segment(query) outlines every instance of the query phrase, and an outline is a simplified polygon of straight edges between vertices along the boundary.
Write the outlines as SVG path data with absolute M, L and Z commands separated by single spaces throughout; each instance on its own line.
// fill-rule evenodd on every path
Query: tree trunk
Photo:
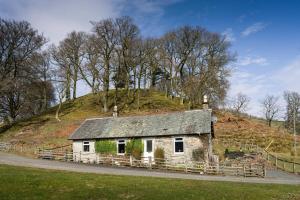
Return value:
M 105 65 L 105 70 L 104 74 L 105 72 L 104 79 L 104 89 L 103 87 L 104 91 L 102 92 L 104 92 L 103 99 L 103 112 L 107 112 L 108 110 L 108 101 L 109 85 L 109 67 L 108 60 Z
M 70 75 L 71 77 L 69 70 L 66 75 L 66 91 L 65 92 L 66 100 L 68 101 L 72 98 L 70 97 L 71 95 L 70 89 L 71 87 L 71 79 Z
M 60 103 L 56 111 L 56 115 L 55 116 L 56 120 L 61 121 L 59 118 L 59 114 L 62 104 L 62 100 L 60 100 Z
M 44 102 L 43 100 L 42 112 L 43 111 L 47 110 L 48 105 L 47 101 L 47 97 L 46 84 L 44 84 L 43 93 L 43 98 Z
M 77 83 L 78 75 L 78 70 L 76 70 L 74 71 L 73 82 L 73 100 L 77 99 L 76 98 Z

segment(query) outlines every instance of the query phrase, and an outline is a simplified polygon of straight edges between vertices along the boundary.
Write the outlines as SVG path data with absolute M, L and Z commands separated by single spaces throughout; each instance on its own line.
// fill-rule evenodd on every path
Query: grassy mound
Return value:
M 110 111 L 106 113 L 102 113 L 102 106 L 99 102 L 101 97 L 98 95 L 89 94 L 81 97 L 73 101 L 65 102 L 62 107 L 60 115 L 60 122 L 55 119 L 55 112 L 58 107 L 54 107 L 42 114 L 19 122 L 4 132 L 0 134 L 0 141 L 9 141 L 23 147 L 23 149 L 27 148 L 31 153 L 38 147 L 52 147 L 70 144 L 72 143 L 66 139 L 86 118 L 112 116 L 113 100 L 114 96 L 112 91 L 110 91 L 109 98 L 109 102 L 111 102 L 108 106 Z M 246 117 L 239 117 L 227 112 L 217 111 L 218 122 L 215 126 L 215 132 L 214 149 L 216 153 L 222 156 L 226 148 L 223 144 L 224 141 L 232 145 L 230 148 L 234 149 L 237 142 L 257 144 L 262 147 L 266 147 L 273 139 L 273 141 L 268 150 L 290 156 L 294 137 L 290 134 L 277 122 L 274 127 L 268 127 L 264 120 Z M 133 99 L 132 94 L 130 99 L 125 102 L 125 98 L 126 92 L 121 90 L 118 100 L 118 108 L 120 112 L 120 116 L 145 115 L 186 110 L 189 105 L 180 105 L 180 100 L 176 98 L 174 99 L 167 98 L 163 93 L 148 90 L 141 92 L 140 105 L 139 109 L 137 105 L 137 99 Z

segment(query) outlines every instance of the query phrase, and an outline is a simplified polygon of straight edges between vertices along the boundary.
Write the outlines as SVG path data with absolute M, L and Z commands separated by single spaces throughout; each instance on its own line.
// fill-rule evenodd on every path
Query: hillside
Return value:
M 98 95 L 89 94 L 81 97 L 73 101 L 69 102 L 63 104 L 60 115 L 60 122 L 55 119 L 55 115 L 56 107 L 51 108 L 47 112 L 24 121 L 19 122 L 4 132 L 0 134 L 0 141 L 8 141 L 28 149 L 30 154 L 38 147 L 52 147 L 66 145 L 72 143 L 66 139 L 81 123 L 85 118 L 112 116 L 111 112 L 105 113 L 101 112 L 101 108 Z M 257 144 L 262 147 L 266 147 L 273 139 L 273 142 L 269 148 L 271 151 L 290 156 L 291 149 L 293 142 L 293 138 L 284 128 L 277 126 L 271 128 L 267 126 L 263 120 L 241 117 L 239 118 L 231 113 L 219 111 L 215 113 L 218 117 L 218 121 L 215 126 L 215 132 L 214 149 L 215 153 L 222 155 L 228 146 L 222 144 L 227 143 L 231 144 L 230 148 L 234 149 L 237 142 Z M 126 104 L 122 102 L 118 105 L 120 112 L 120 116 L 139 115 L 145 115 L 186 110 L 188 105 L 181 105 L 178 99 L 170 99 L 165 97 L 163 93 L 151 91 L 143 91 L 140 101 L 140 110 L 137 109 L 136 100 L 132 100 L 131 102 Z M 109 105 L 111 111 L 113 104 Z M 112 93 L 109 98 L 112 98 Z

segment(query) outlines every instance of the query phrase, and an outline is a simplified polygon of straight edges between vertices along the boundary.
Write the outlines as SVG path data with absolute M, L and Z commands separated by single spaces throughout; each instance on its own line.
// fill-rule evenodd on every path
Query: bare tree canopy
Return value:
M 271 127 L 271 124 L 273 120 L 277 117 L 280 111 L 280 107 L 278 103 L 279 97 L 277 97 L 273 95 L 267 95 L 261 103 L 262 108 L 264 116 L 267 121 L 269 127 Z
M 250 102 L 250 98 L 246 95 L 242 93 L 238 93 L 233 101 L 232 109 L 238 114 L 240 114 L 246 111 L 248 108 Z
M 8 120 L 12 122 L 19 118 L 28 116 L 39 112 L 48 104 L 53 100 L 53 89 L 51 83 L 47 79 L 48 74 L 47 69 L 48 65 L 47 56 L 42 53 L 41 48 L 46 42 L 45 38 L 30 26 L 29 22 L 23 21 L 19 22 L 15 21 L 9 21 L 0 19 L 0 88 L 0 117 Z
M 83 80 L 90 88 L 92 93 L 99 95 L 99 103 L 102 111 L 106 112 L 114 106 L 123 103 L 125 107 L 129 104 L 136 103 L 139 110 L 140 98 L 144 89 L 158 90 L 164 92 L 167 97 L 177 97 L 181 99 L 181 103 L 187 103 L 193 107 L 201 106 L 204 93 L 208 96 L 212 105 L 217 106 L 226 96 L 229 85 L 228 78 L 230 74 L 229 64 L 235 59 L 229 50 L 230 45 L 221 34 L 210 32 L 198 26 L 183 26 L 167 32 L 159 38 L 144 38 L 141 34 L 139 28 L 130 17 L 125 16 L 112 19 L 105 19 L 91 23 L 93 30 L 89 33 L 72 31 L 57 45 L 50 45 L 47 51 L 40 51 L 46 42 L 44 37 L 31 27 L 28 22 L 21 22 L 1 20 L 1 41 L 0 91 L 1 117 L 10 116 L 13 120 L 23 112 L 25 106 L 34 113 L 42 112 L 49 107 L 49 102 L 53 101 L 55 90 L 60 106 L 64 100 L 68 101 L 77 98 L 77 85 L 79 80 Z M 110 89 L 114 89 L 114 97 L 110 99 Z M 127 95 L 120 100 L 120 90 Z M 33 103 L 31 108 L 28 103 L 39 100 L 39 104 Z M 36 87 L 36 93 L 26 91 Z M 57 120 L 59 112 L 58 108 Z

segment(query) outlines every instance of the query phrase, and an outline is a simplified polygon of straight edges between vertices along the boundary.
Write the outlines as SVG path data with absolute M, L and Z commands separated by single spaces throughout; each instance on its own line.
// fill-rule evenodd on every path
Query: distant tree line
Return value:
M 229 50 L 230 45 L 221 34 L 210 32 L 198 26 L 183 26 L 167 32 L 159 38 L 144 38 L 140 33 L 139 28 L 130 17 L 121 17 L 114 19 L 106 19 L 92 23 L 91 32 L 71 32 L 57 45 L 46 45 L 46 38 L 25 21 L 0 20 L 0 117 L 11 123 L 18 119 L 38 114 L 46 110 L 56 99 L 60 105 L 64 101 L 70 101 L 76 99 L 77 85 L 79 80 L 83 80 L 91 89 L 92 93 L 99 95 L 101 110 L 107 112 L 112 102 L 109 102 L 109 90 L 113 89 L 113 104 L 117 105 L 120 101 L 120 90 L 127 94 L 123 102 L 127 103 L 135 102 L 139 108 L 139 101 L 142 89 L 156 89 L 164 92 L 166 96 L 179 97 L 182 103 L 189 103 L 191 107 L 201 104 L 203 95 L 207 95 L 211 103 L 216 106 L 225 99 L 229 84 L 228 78 L 230 74 L 229 63 L 235 59 Z
M 300 133 L 300 94 L 296 92 L 288 91 L 284 91 L 283 97 L 286 103 L 285 109 L 279 102 L 279 96 L 271 95 L 266 95 L 261 101 L 261 110 L 264 117 L 269 127 L 271 127 L 273 120 L 284 119 L 285 123 L 285 127 L 292 132 Z M 238 116 L 246 112 L 249 108 L 250 98 L 246 95 L 242 93 L 238 93 L 231 101 L 227 103 L 231 111 L 235 112 Z

